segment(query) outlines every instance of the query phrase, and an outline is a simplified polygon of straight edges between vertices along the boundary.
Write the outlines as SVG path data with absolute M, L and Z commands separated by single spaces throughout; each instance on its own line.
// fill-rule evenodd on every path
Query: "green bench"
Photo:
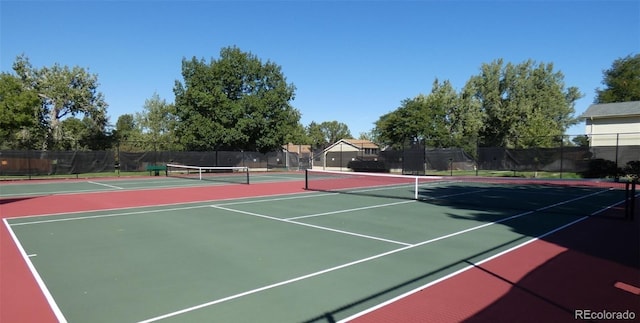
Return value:
M 164 171 L 166 175 L 167 168 L 166 165 L 147 165 L 146 170 L 149 171 L 150 177 L 153 171 L 155 176 L 159 176 L 160 175 L 160 171 Z

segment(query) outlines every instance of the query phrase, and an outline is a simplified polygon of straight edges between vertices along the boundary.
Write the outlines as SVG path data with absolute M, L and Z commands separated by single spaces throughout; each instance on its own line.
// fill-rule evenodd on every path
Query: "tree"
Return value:
M 299 122 L 298 123 L 294 129 L 286 136 L 286 143 L 302 144 L 306 145 L 311 144 L 311 141 L 306 132 L 306 130 L 304 126 Z
M 132 138 L 136 132 L 136 125 L 134 119 L 134 114 L 124 114 L 119 117 L 116 123 L 115 136 L 118 141 L 126 141 Z
M 359 136 L 358 137 L 359 140 L 367 140 L 373 142 L 377 142 L 377 139 L 373 130 L 371 130 L 367 132 L 360 132 Z
M 76 66 L 72 68 L 55 64 L 51 67 L 44 67 L 39 69 L 33 68 L 27 57 L 23 55 L 16 58 L 13 68 L 27 90 L 34 91 L 40 99 L 40 105 L 38 115 L 38 119 L 42 121 L 46 130 L 45 136 L 42 140 L 42 149 L 54 148 L 56 142 L 62 140 L 64 131 L 61 126 L 62 119 L 67 116 L 73 117 L 80 115 L 91 118 L 93 124 L 106 134 L 106 125 L 108 121 L 106 111 L 108 106 L 103 97 L 102 93 L 97 90 L 98 86 L 97 75 L 88 73 L 84 68 Z
M 333 120 L 335 121 L 325 121 L 320 124 L 320 128 L 322 132 L 327 143 L 331 144 L 336 142 L 341 139 L 346 139 L 353 138 L 347 125 L 343 123 Z
M 575 103 L 582 95 L 575 86 L 565 89 L 563 80 L 565 76 L 560 72 L 554 72 L 552 64 L 536 63 L 530 60 L 517 65 L 511 63 L 504 65 L 501 59 L 488 64 L 483 64 L 481 68 L 481 74 L 472 77 L 465 86 L 466 90 L 471 93 L 480 104 L 484 120 L 480 135 L 484 145 L 497 145 L 507 147 L 546 147 L 556 145 L 567 128 L 578 121 L 573 117 Z
M 39 132 L 38 112 L 39 100 L 36 92 L 25 88 L 20 79 L 12 75 L 5 73 L 0 73 L 0 140 L 5 148 L 33 148 L 26 140 L 31 134 Z
M 454 138 L 460 138 L 465 135 L 464 126 L 470 123 L 466 121 L 465 109 L 460 106 L 461 101 L 449 81 L 440 82 L 436 79 L 433 83 L 431 93 L 427 95 L 420 94 L 414 98 L 402 101 L 401 106 L 394 111 L 382 116 L 376 123 L 376 127 L 373 131 L 378 140 L 382 143 L 394 146 L 399 148 L 409 142 L 421 142 L 432 147 L 447 147 L 453 145 Z
M 190 60 L 182 59 L 182 69 L 183 83 L 176 81 L 174 92 L 176 96 L 176 112 L 179 122 L 176 132 L 179 139 L 188 150 L 233 149 L 254 150 L 265 152 L 280 148 L 287 140 L 289 135 L 298 127 L 300 113 L 289 104 L 294 98 L 295 86 L 287 83 L 279 65 L 269 61 L 263 63 L 258 57 L 234 47 L 227 47 L 220 50 L 220 58 L 207 63 L 194 57 Z
M 596 89 L 597 95 L 595 99 L 595 103 L 609 103 L 635 101 L 640 101 L 640 53 L 633 56 L 630 55 L 624 58 L 620 58 L 614 61 L 610 69 L 603 71 L 603 79 L 602 84 L 606 85 L 605 89 Z
M 575 146 L 582 147 L 589 147 L 589 137 L 586 135 L 580 135 L 571 139 L 571 141 Z
M 325 148 L 328 144 L 328 142 L 324 135 L 324 134 L 320 125 L 313 120 L 306 128 L 306 133 L 309 139 L 311 145 L 316 149 Z
M 335 121 L 326 121 L 319 124 L 315 122 L 311 122 L 307 129 L 307 134 L 314 148 L 323 148 L 341 139 L 346 139 L 353 138 L 347 125 L 343 123 L 333 120 Z
M 136 114 L 135 123 L 139 128 L 141 134 L 142 140 L 147 142 L 152 147 L 158 149 L 166 149 L 156 145 L 162 144 L 166 147 L 170 147 L 175 140 L 175 129 L 177 126 L 176 110 L 174 105 L 166 102 L 166 100 L 160 98 L 158 94 L 154 93 L 151 98 L 144 101 L 143 112 Z

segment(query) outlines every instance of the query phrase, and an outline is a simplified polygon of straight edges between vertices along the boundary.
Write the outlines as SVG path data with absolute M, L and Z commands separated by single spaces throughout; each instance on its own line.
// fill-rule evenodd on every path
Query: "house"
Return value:
M 617 103 L 595 104 L 591 105 L 581 116 L 585 121 L 586 128 L 585 132 L 589 138 L 591 147 L 612 146 L 612 147 L 625 146 L 640 145 L 640 101 L 630 101 Z
M 286 159 L 286 167 L 289 169 L 294 168 L 301 169 L 305 169 L 310 168 L 312 159 L 313 153 L 311 145 L 306 145 L 289 143 L 282 146 L 285 153 Z
M 340 139 L 323 150 L 321 156 L 314 156 L 314 166 L 323 168 L 324 169 L 343 169 L 347 168 L 349 162 L 359 159 L 366 159 L 373 160 L 377 159 L 379 152 L 379 146 L 369 140 L 351 139 Z
M 311 145 L 306 145 L 289 143 L 287 144 L 282 146 L 282 148 L 286 151 L 290 153 L 295 153 L 301 155 L 310 155 L 312 154 L 312 150 Z

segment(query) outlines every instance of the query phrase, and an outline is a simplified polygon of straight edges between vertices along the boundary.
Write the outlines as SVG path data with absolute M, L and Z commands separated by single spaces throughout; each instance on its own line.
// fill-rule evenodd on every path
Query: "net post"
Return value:
M 199 176 L 199 180 L 202 180 L 203 179 L 202 172 L 203 174 L 203 170 L 202 168 L 198 168 Z
M 631 182 L 625 182 L 625 216 L 624 214 L 625 219 L 629 219 L 630 215 L 630 206 L 631 208 L 630 201 L 630 188 Z
M 635 211 L 636 189 L 636 185 L 638 181 L 637 179 L 633 179 L 631 185 L 631 195 L 630 208 L 629 212 L 630 212 L 629 217 L 630 221 L 634 219 Z
M 307 190 L 308 190 L 308 169 L 305 169 L 305 185 L 304 189 Z
M 636 186 L 637 180 L 633 179 L 625 183 L 625 219 L 632 220 L 634 219 L 635 209 L 636 190 Z
M 245 169 L 246 173 L 246 184 L 250 184 L 249 168 L 250 167 L 246 167 Z
M 416 177 L 415 176 L 414 193 L 414 199 L 417 200 L 418 200 L 418 185 L 419 181 L 418 179 L 420 178 Z

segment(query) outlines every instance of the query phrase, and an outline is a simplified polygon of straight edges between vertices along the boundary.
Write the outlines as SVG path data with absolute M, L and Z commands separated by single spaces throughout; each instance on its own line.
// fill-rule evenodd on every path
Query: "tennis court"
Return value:
M 51 194 L 67 194 L 90 193 L 125 190 L 165 189 L 185 187 L 210 186 L 236 184 L 243 184 L 247 183 L 246 173 L 220 173 L 205 175 L 202 179 L 198 179 L 198 173 L 182 173 L 176 172 L 168 176 L 147 176 L 112 178 L 96 178 L 53 180 L 20 181 L 3 183 L 0 192 L 0 198 L 35 196 Z M 275 182 L 301 180 L 302 176 L 298 174 L 281 172 L 269 173 L 254 173 L 250 179 L 256 183 Z
M 407 182 L 368 183 L 354 177 L 320 173 L 305 184 L 301 174 L 273 174 L 251 177 L 251 185 L 207 183 L 194 184 L 192 179 L 155 178 L 109 181 L 107 186 L 84 182 L 70 183 L 50 183 L 38 185 L 37 192 L 80 193 L 90 191 L 154 188 L 154 195 L 166 188 L 180 187 L 185 180 L 191 185 L 206 185 L 198 190 L 256 190 L 241 198 L 213 195 L 207 201 L 98 210 L 49 213 L 42 211 L 15 217 L 3 213 L 5 225 L 58 320 L 72 322 L 271 322 L 336 321 L 355 318 L 380 304 L 490 258 L 542 235 L 558 230 L 621 203 L 623 191 L 609 187 L 575 186 L 522 183 L 488 183 L 435 178 L 422 182 L 411 179 Z M 29 187 L 2 186 L 3 197 L 28 193 Z M 286 181 L 291 189 L 307 185 L 307 190 L 294 189 L 281 193 L 271 182 Z

